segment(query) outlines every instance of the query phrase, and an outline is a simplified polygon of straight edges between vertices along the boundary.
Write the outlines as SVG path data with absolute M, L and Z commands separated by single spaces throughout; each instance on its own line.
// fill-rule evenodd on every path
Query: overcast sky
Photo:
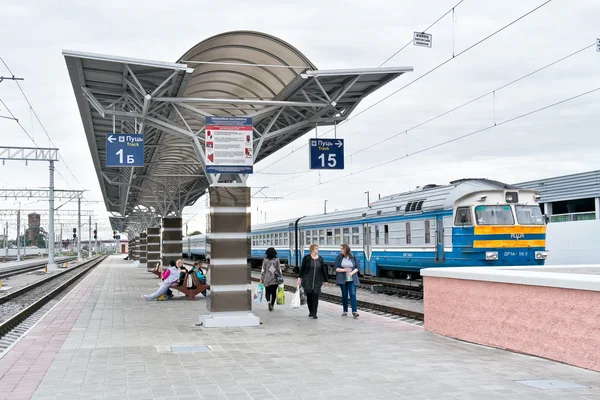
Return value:
M 227 4 L 205 1 L 123 1 L 119 2 L 35 1 L 0 1 L 0 54 L 16 76 L 25 78 L 22 87 L 70 169 L 76 174 L 78 183 L 62 162 L 58 162 L 57 189 L 87 189 L 87 199 L 100 201 L 83 206 L 97 213 L 97 222 L 108 229 L 108 220 L 62 52 L 66 49 L 164 61 L 175 61 L 195 44 L 217 33 L 242 29 L 262 31 L 279 37 L 301 50 L 319 69 L 376 67 L 412 38 L 413 31 L 423 30 L 459 0 L 401 1 L 249 1 L 229 0 Z M 428 183 L 442 184 L 463 177 L 484 177 L 509 183 L 599 169 L 600 139 L 597 120 L 600 113 L 600 91 L 522 119 L 365 172 L 360 171 L 406 154 L 412 153 L 494 124 L 514 117 L 600 86 L 600 53 L 593 47 L 495 94 L 433 122 L 399 136 L 346 160 L 346 171 L 334 172 L 309 171 L 305 136 L 255 166 L 256 173 L 248 182 L 269 196 L 284 198 L 270 201 L 253 200 L 253 222 L 264 212 L 268 221 L 323 212 L 324 200 L 328 200 L 328 211 L 366 205 L 365 191 L 370 191 L 371 199 L 415 188 Z M 596 0 L 554 1 L 407 88 L 338 128 L 338 135 L 346 140 L 346 155 L 405 130 L 595 42 L 600 35 L 600 3 Z M 484 37 L 545 1 L 541 0 L 478 1 L 467 0 L 457 7 L 454 20 L 448 15 L 428 32 L 433 33 L 433 48 L 407 47 L 385 66 L 413 66 L 415 71 L 399 78 L 361 102 L 354 115 L 451 57 Z M 3 188 L 48 187 L 48 164 L 9 162 L 0 167 L 0 184 Z M 51 145 L 15 84 L 6 80 L 0 84 L 0 96 L 41 147 Z M 29 146 L 34 145 L 14 121 L 0 118 L 0 146 Z M 188 228 L 204 230 L 203 200 L 184 212 L 184 222 L 191 218 Z M 47 203 L 21 199 L 22 208 L 47 208 Z M 19 207 L 13 199 L 0 199 L 0 209 Z M 9 115 L 0 103 L 0 117 Z M 10 74 L 0 64 L 0 76 Z M 264 168 L 283 156 L 280 162 Z

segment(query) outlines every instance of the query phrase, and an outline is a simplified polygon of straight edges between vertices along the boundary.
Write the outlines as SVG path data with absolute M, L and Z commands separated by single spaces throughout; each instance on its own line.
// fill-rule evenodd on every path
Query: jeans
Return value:
M 343 312 L 346 313 L 348 312 L 348 296 L 350 297 L 351 303 L 352 312 L 355 313 L 357 312 L 356 286 L 355 286 L 354 282 L 350 281 L 343 285 L 339 285 L 341 289 L 342 302 L 343 308 Z
M 165 294 L 169 288 L 172 284 L 173 283 L 162 283 L 158 290 L 152 294 L 147 296 L 147 300 L 153 300 L 157 299 L 160 295 Z
M 275 304 L 277 292 L 278 285 L 271 285 L 269 286 L 265 286 L 266 298 L 267 302 L 269 302 L 272 306 Z

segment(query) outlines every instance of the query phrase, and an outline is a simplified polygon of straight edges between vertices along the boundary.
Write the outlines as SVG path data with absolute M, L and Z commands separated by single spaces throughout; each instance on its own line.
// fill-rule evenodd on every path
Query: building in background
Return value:
M 39 232 L 41 222 L 41 218 L 40 214 L 34 213 L 30 213 L 28 216 L 27 240 L 34 245 Z

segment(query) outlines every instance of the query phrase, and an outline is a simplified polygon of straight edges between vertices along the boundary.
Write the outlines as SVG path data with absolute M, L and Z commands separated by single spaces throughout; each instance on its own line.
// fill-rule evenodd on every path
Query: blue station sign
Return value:
M 144 134 L 114 134 L 106 134 L 106 167 L 144 167 Z
M 310 169 L 340 170 L 344 169 L 344 139 L 329 139 L 309 138 Z

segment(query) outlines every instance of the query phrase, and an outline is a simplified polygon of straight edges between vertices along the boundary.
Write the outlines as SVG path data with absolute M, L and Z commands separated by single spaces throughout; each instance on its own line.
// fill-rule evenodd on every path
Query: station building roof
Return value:
M 518 188 L 531 189 L 540 191 L 540 203 L 546 203 L 600 197 L 600 170 L 599 170 L 542 179 L 514 184 Z
M 364 97 L 406 72 L 412 71 L 412 67 L 329 70 L 320 70 L 300 51 L 279 38 L 264 33 L 248 31 L 233 31 L 210 37 L 191 48 L 176 63 L 154 61 L 65 50 L 64 55 L 89 146 L 107 210 L 112 214 L 111 223 L 114 229 L 140 231 L 157 223 L 156 216 L 180 215 L 183 208 L 194 204 L 212 182 L 212 177 L 204 173 L 204 129 L 206 116 L 252 116 L 254 132 L 254 162 L 258 162 L 318 126 L 337 124 L 346 119 Z M 113 133 L 144 133 L 144 167 L 106 167 L 106 134 Z

